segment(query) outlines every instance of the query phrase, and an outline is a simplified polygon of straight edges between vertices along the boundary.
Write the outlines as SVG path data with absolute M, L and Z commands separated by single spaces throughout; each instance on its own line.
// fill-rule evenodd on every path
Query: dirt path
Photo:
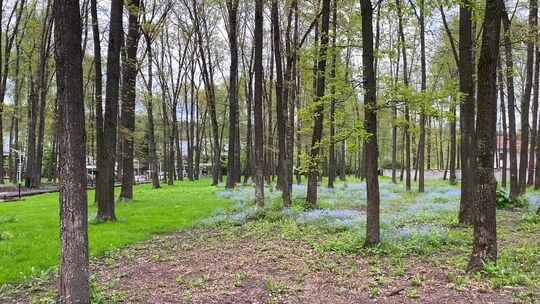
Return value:
M 344 256 L 329 252 L 319 252 L 303 241 L 290 241 L 274 233 L 264 237 L 248 232 L 243 228 L 219 230 L 197 229 L 154 238 L 150 241 L 133 246 L 93 261 L 91 267 L 93 275 L 94 292 L 103 303 L 325 303 L 512 303 L 511 292 L 500 290 L 494 291 L 473 286 L 456 288 L 449 278 L 449 269 L 437 267 L 425 261 L 408 258 L 400 272 L 385 259 L 356 256 Z M 54 297 L 54 286 L 47 283 L 27 288 L 22 292 L 3 299 L 1 303 L 45 303 Z
M 448 269 L 436 267 L 426 262 L 409 259 L 403 273 L 397 276 L 387 262 L 375 263 L 362 257 L 341 256 L 331 253 L 320 253 L 301 241 L 291 241 L 275 236 L 269 236 L 264 241 L 241 231 L 237 235 L 209 230 L 196 230 L 156 238 L 150 242 L 123 250 L 113 257 L 94 263 L 92 267 L 99 286 L 108 298 L 128 303 L 422 303 L 512 303 L 511 295 L 503 291 L 495 291 L 469 286 L 458 291 L 448 279 Z

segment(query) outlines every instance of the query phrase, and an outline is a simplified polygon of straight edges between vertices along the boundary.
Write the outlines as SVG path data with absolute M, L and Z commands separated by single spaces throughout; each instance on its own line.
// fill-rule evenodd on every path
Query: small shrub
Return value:
M 524 208 L 528 206 L 528 202 L 526 198 L 522 197 L 520 197 L 513 199 L 503 190 L 499 189 L 496 193 L 496 199 L 497 209 L 509 209 Z

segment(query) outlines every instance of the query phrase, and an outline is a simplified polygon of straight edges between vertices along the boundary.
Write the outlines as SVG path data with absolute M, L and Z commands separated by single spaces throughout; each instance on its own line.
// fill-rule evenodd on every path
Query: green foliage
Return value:
M 519 224 L 519 229 L 520 231 L 524 231 L 529 233 L 533 233 L 536 231 L 540 231 L 540 214 L 529 212 L 523 216 Z
M 528 202 L 526 198 L 524 197 L 520 197 L 513 199 L 503 190 L 502 189 L 498 189 L 496 195 L 497 210 L 498 209 L 507 209 L 524 208 L 528 206 Z
M 380 164 L 380 167 L 384 169 L 392 169 L 392 160 L 390 159 L 383 159 Z M 396 168 L 397 169 L 401 169 L 401 163 L 398 161 L 397 160 L 395 164 Z
M 489 279 L 493 288 L 500 288 L 508 286 L 517 286 L 521 285 L 540 288 L 540 247 L 534 244 L 527 245 L 512 248 L 506 248 L 501 251 L 496 264 L 487 264 L 484 269 L 485 273 Z

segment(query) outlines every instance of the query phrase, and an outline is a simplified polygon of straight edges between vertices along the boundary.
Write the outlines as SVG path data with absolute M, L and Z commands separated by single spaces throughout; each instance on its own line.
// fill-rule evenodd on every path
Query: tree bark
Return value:
M 82 68 L 81 29 L 79 1 L 65 0 L 61 5 L 54 5 L 55 25 L 55 49 L 57 94 L 59 98 L 60 136 L 60 228 L 61 252 L 59 293 L 61 302 L 66 304 L 77 303 L 83 304 L 90 303 L 88 240 L 87 225 L 87 209 L 85 153 L 85 124 Z
M 526 45 L 526 75 L 524 92 L 521 101 L 521 135 L 520 158 L 518 177 L 519 189 L 520 194 L 525 194 L 527 183 L 527 171 L 529 164 L 528 158 L 529 154 L 528 150 L 529 148 L 529 136 L 530 130 L 529 121 L 530 103 L 533 79 L 534 65 L 534 58 L 535 42 L 533 38 L 528 38 Z M 529 0 L 529 16 L 528 23 L 529 27 L 528 31 L 536 34 L 537 28 L 538 0 Z
M 316 89 L 314 101 L 314 124 L 310 152 L 310 163 L 308 166 L 308 177 L 307 196 L 306 200 L 307 204 L 310 208 L 317 208 L 317 186 L 318 178 L 320 174 L 319 169 L 319 158 L 323 127 L 324 109 L 323 98 L 325 94 L 326 82 L 326 75 L 327 50 L 329 38 L 330 9 L 330 0 L 322 0 L 322 12 L 321 33 L 316 74 Z
M 534 70 L 534 78 L 532 92 L 533 95 L 532 100 L 532 125 L 530 133 L 530 138 L 529 161 L 528 172 L 527 185 L 530 186 L 534 185 L 535 177 L 535 167 L 536 163 L 535 159 L 536 155 L 536 152 L 538 125 L 539 91 L 540 87 L 540 47 L 536 47 L 535 53 L 536 53 L 535 59 Z M 534 42 L 538 42 L 537 38 Z
M 237 37 L 238 27 L 237 20 L 239 0 L 229 0 L 225 3 L 227 4 L 228 18 L 228 32 L 230 51 L 230 57 L 229 88 L 228 96 L 229 102 L 229 126 L 228 149 L 227 162 L 228 160 L 227 171 L 227 177 L 226 188 L 234 188 L 240 177 L 239 166 L 240 160 L 240 156 L 237 152 L 240 148 L 236 145 L 240 135 L 239 130 L 239 116 L 238 93 L 238 41 Z
M 471 5 L 470 0 L 466 0 L 460 7 L 459 64 L 459 83 L 460 91 L 463 95 L 460 107 L 461 153 L 462 171 L 459 219 L 459 223 L 468 225 L 473 223 L 472 201 L 476 185 L 475 180 L 475 142 L 474 138 L 475 122 L 475 106 L 474 83 L 473 77 L 474 63 L 473 55 L 474 51 L 472 25 Z
M 425 105 L 422 103 L 420 113 L 420 129 L 418 149 L 417 169 L 419 173 L 418 184 L 418 192 L 423 193 L 425 189 L 424 176 L 425 148 L 426 134 L 425 130 L 426 120 L 426 112 Z M 420 0 L 420 12 L 419 16 L 420 32 L 421 58 L 421 91 L 425 92 L 427 88 L 426 70 L 425 29 L 425 18 L 424 13 L 425 9 L 424 4 L 424 0 Z M 451 176 L 453 171 L 455 176 L 455 161 L 454 164 L 454 170 L 451 169 Z
M 505 9 L 502 16 L 502 20 L 504 31 L 504 43 L 506 62 L 506 74 L 507 96 L 508 109 L 509 137 L 510 172 L 510 196 L 513 200 L 518 197 L 520 193 L 518 179 L 517 148 L 516 121 L 515 110 L 516 106 L 515 102 L 514 85 L 514 71 L 512 47 L 511 34 L 510 30 L 511 22 Z
M 477 117 L 478 126 L 476 132 L 478 166 L 476 172 L 476 179 L 478 186 L 474 196 L 474 235 L 473 248 L 468 268 L 471 272 L 483 269 L 486 263 L 495 262 L 497 258 L 496 209 L 496 193 L 497 183 L 494 173 L 493 164 L 496 147 L 497 96 L 497 63 L 499 47 L 502 7 L 502 0 L 486 0 L 483 30 L 482 43 L 478 65 L 478 94 Z
M 508 134 L 507 119 L 505 102 L 503 70 L 502 69 L 502 58 L 503 57 L 499 56 L 498 65 L 499 66 L 498 73 L 498 83 L 500 104 L 501 118 L 503 139 L 502 148 L 502 167 L 501 186 L 506 189 L 507 186 L 507 172 L 508 166 L 507 162 L 508 154 Z
M 288 117 L 287 98 L 284 94 L 283 73 L 281 47 L 281 36 L 278 1 L 276 0 L 272 0 L 271 14 L 272 26 L 273 30 L 274 56 L 276 71 L 276 81 L 275 85 L 276 91 L 276 113 L 278 136 L 278 170 L 279 178 L 278 176 L 279 187 L 282 193 L 283 207 L 288 209 L 291 205 L 289 181 L 289 170 L 287 146 L 287 133 Z
M 332 51 L 331 58 L 330 77 L 332 82 L 330 87 L 331 93 L 329 120 L 330 127 L 329 134 L 329 144 L 328 167 L 328 188 L 333 188 L 336 175 L 336 161 L 335 134 L 335 130 L 336 94 L 336 87 L 335 83 L 336 77 L 337 51 L 336 47 L 337 25 L 337 0 L 334 0 L 332 7 L 332 37 L 331 44 Z
M 411 147 L 410 122 L 410 113 L 409 108 L 408 101 L 405 101 L 405 108 L 404 113 L 406 124 L 404 128 L 405 150 L 404 149 L 405 157 L 404 163 L 405 175 L 406 191 L 411 191 Z M 403 61 L 403 75 L 404 85 L 407 86 L 409 85 L 408 73 L 406 48 L 404 31 L 403 26 L 403 20 L 401 4 L 401 0 L 396 0 L 396 4 L 398 15 L 398 30 L 401 42 L 401 50 Z
M 139 27 L 139 0 L 131 0 L 129 7 L 128 5 L 129 17 L 128 33 L 126 44 L 126 60 L 123 64 L 122 98 L 120 134 L 122 151 L 121 155 L 122 159 L 122 183 L 120 195 L 120 200 L 125 201 L 129 201 L 133 199 L 134 168 L 134 147 L 135 115 L 136 81 L 138 64 L 137 59 L 137 51 L 140 34 Z
M 254 130 L 255 134 L 254 143 L 254 167 L 255 195 L 256 203 L 257 207 L 262 208 L 264 205 L 264 148 L 263 144 L 264 142 L 263 127 L 264 123 L 262 110 L 263 104 L 263 84 L 264 80 L 263 71 L 263 40 L 264 22 L 263 18 L 264 4 L 264 0 L 255 0 L 255 20 L 254 43 L 254 115 Z
M 120 73 L 120 56 L 122 36 L 122 24 L 123 0 L 111 0 L 111 17 L 109 35 L 109 43 L 107 57 L 107 73 L 103 139 L 103 157 L 102 162 L 97 162 L 103 166 L 97 168 L 98 174 L 98 179 L 103 180 L 96 185 L 103 187 L 98 192 L 97 205 L 98 209 L 96 218 L 100 221 L 116 221 L 115 211 L 114 192 L 116 153 L 117 125 L 118 108 Z
M 366 161 L 367 203 L 366 246 L 373 246 L 379 243 L 380 237 L 379 213 L 380 203 L 378 177 L 378 156 L 377 135 L 376 82 L 374 64 L 373 35 L 373 27 L 372 22 L 373 10 L 370 0 L 361 0 L 362 29 L 362 44 L 363 48 L 362 55 L 364 82 L 364 87 L 365 91 L 364 95 L 365 103 L 364 109 L 365 115 L 365 128 L 369 135 L 364 145 L 366 152 Z

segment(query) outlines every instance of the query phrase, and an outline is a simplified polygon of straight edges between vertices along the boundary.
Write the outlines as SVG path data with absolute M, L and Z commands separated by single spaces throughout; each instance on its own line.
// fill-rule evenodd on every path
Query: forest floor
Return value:
M 305 186 L 295 186 L 293 190 L 294 204 L 290 210 L 280 210 L 279 192 L 266 190 L 268 205 L 263 211 L 253 208 L 251 187 L 241 187 L 234 191 L 221 190 L 216 196 L 230 199 L 233 204 L 203 221 L 194 229 L 158 236 L 125 248 L 108 252 L 105 257 L 95 258 L 91 262 L 93 303 L 536 303 L 540 301 L 540 217 L 533 212 L 540 202 L 540 193 L 531 192 L 528 196 L 530 207 L 517 210 L 498 210 L 499 261 L 497 265 L 488 265 L 483 273 L 468 275 L 465 271 L 472 242 L 470 228 L 458 226 L 456 217 L 460 190 L 440 181 L 429 181 L 426 194 L 405 193 L 401 186 L 383 180 L 381 184 L 381 207 L 382 245 L 371 249 L 362 248 L 365 223 L 365 183 L 338 184 L 334 190 L 319 188 L 319 206 L 323 209 L 307 210 L 303 207 Z M 55 299 L 55 278 L 43 277 L 6 289 L 1 303 L 49 303 Z

